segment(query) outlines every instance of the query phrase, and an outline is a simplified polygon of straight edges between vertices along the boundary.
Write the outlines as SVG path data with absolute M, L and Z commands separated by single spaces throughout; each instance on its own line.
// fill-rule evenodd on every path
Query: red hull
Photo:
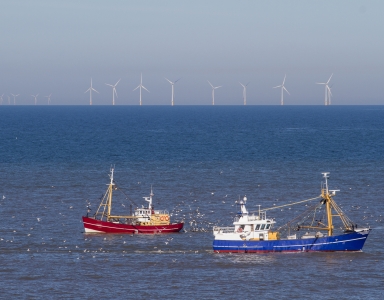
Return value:
M 96 220 L 92 218 L 82 216 L 84 227 L 86 233 L 106 233 L 129 234 L 139 233 L 143 234 L 170 233 L 179 232 L 183 227 L 184 223 L 175 223 L 167 225 L 148 226 L 123 224 Z

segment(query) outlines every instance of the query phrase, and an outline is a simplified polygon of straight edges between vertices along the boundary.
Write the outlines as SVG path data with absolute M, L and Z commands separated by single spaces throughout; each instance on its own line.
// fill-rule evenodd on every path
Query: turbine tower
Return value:
M 15 94 L 10 94 L 13 96 L 14 100 L 14 106 L 16 102 L 16 97 L 20 95 L 21 94 L 13 95 Z
M 215 89 L 217 89 L 223 86 L 219 86 L 215 87 L 208 81 L 209 85 L 210 84 L 212 88 L 212 105 L 215 105 L 214 98 L 214 93 Z
M 47 102 L 49 106 L 51 101 L 50 99 L 52 94 L 48 95 L 50 96 L 45 96 L 47 99 L 48 97 Z
M 89 90 L 90 94 L 90 105 L 92 105 L 92 91 L 94 91 L 98 93 L 100 93 L 92 87 L 92 77 L 91 80 L 91 85 L 89 89 L 85 91 L 86 94 Z
M 113 93 L 112 101 L 112 105 L 115 105 L 115 93 L 117 98 L 118 97 L 117 94 L 116 90 L 116 86 L 117 86 L 121 79 L 119 79 L 116 83 L 115 85 L 105 83 L 107 84 L 105 85 L 111 86 L 112 88 L 112 95 Z
M 37 105 L 37 97 L 39 94 L 35 95 L 31 95 L 33 98 L 34 96 L 34 104 Z
M 243 85 L 243 84 L 239 82 L 240 84 L 243 88 L 243 101 L 245 106 L 246 104 L 246 89 L 247 85 L 251 82 L 249 82 L 245 85 Z
M 165 78 L 172 86 L 172 93 L 171 102 L 171 106 L 174 106 L 174 87 L 175 83 L 179 81 L 181 78 L 180 78 L 177 80 L 173 82 L 166 78 Z
M 142 104 L 142 89 L 143 89 L 149 92 L 149 90 L 145 88 L 142 84 L 142 72 L 141 75 L 141 80 L 139 86 L 136 87 L 133 91 L 137 90 L 136 89 L 140 88 L 140 107 Z
M 328 105 L 331 105 L 331 95 L 332 97 L 331 88 L 333 86 L 329 87 L 328 85 L 327 89 L 328 99 Z
M 321 84 L 325 85 L 325 101 L 324 99 L 325 106 L 330 105 L 330 89 L 328 85 L 333 75 L 333 72 L 330 77 L 326 83 L 315 83 L 317 84 Z
M 3 103 L 3 98 L 4 94 L 3 93 L 0 97 L 0 105 L 4 104 Z
M 272 88 L 281 88 L 281 105 L 284 105 L 283 94 L 284 96 L 284 89 L 290 96 L 290 94 L 286 88 L 285 88 L 284 84 L 285 82 L 286 76 L 285 74 L 284 79 L 282 85 L 280 85 Z

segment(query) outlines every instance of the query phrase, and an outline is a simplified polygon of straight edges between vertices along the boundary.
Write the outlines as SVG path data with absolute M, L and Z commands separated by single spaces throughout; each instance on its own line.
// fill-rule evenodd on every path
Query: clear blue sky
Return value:
M 182 78 L 175 86 L 175 105 L 211 105 L 211 88 L 206 80 L 223 87 L 215 91 L 215 105 L 242 105 L 242 88 L 238 82 L 249 83 L 247 94 L 248 105 L 278 105 L 280 101 L 280 90 L 271 88 L 280 84 L 287 73 L 285 86 L 291 94 L 284 97 L 285 105 L 322 105 L 324 101 L 324 87 L 314 83 L 326 81 L 334 73 L 331 83 L 333 95 L 332 104 L 338 105 L 353 104 L 384 104 L 384 1 L 355 0 L 323 1 L 248 1 L 244 0 L 232 1 L 144 1 L 97 1 L 93 0 L 69 1 L 36 0 L 32 1 L 5 0 L 0 2 L 0 63 L 0 95 L 4 93 L 4 104 L 10 94 L 21 94 L 17 99 L 17 104 L 33 104 L 34 100 L 30 95 L 39 93 L 38 104 L 45 104 L 47 99 L 42 97 L 52 93 L 52 104 L 71 104 L 88 105 L 89 95 L 83 93 L 89 88 L 91 76 L 95 87 L 100 93 L 93 96 L 94 105 L 111 104 L 112 89 L 104 83 L 113 83 L 122 78 L 117 88 L 118 97 L 115 102 L 120 105 L 139 105 L 139 91 L 132 91 L 139 83 L 143 71 L 143 84 L 150 92 L 143 91 L 143 105 L 170 105 L 171 87 L 164 77 L 174 80 Z

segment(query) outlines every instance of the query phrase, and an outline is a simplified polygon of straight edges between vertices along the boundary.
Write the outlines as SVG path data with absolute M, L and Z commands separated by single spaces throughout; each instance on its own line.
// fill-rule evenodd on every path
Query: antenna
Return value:
M 142 89 L 144 89 L 149 92 L 149 90 L 145 88 L 142 84 L 142 72 L 141 75 L 141 80 L 139 86 L 136 87 L 133 91 L 134 91 L 139 88 L 140 88 L 140 101 L 139 103 L 141 107 L 142 104 Z
M 331 174 L 329 172 L 326 172 L 322 173 L 325 180 L 325 186 L 326 192 L 328 195 L 329 190 L 328 192 L 328 183 L 327 179 L 329 178 L 329 174 Z
M 90 94 L 90 105 L 94 104 L 92 102 L 92 91 L 94 91 L 98 93 L 100 93 L 92 87 L 92 77 L 91 80 L 91 85 L 89 89 L 85 91 L 86 94 L 89 90 Z
M 171 104 L 171 106 L 174 106 L 174 87 L 175 83 L 179 81 L 181 78 L 180 78 L 177 80 L 173 82 L 168 79 L 164 77 L 167 81 L 171 84 L 172 88 Z
M 112 95 L 113 93 L 112 101 L 112 105 L 115 105 L 115 99 L 114 97 L 116 93 L 116 97 L 118 97 L 117 94 L 116 90 L 116 86 L 117 86 L 121 79 L 119 79 L 115 85 L 104 83 L 107 85 L 112 87 Z
M 223 86 L 219 86 L 215 87 L 208 81 L 209 85 L 210 84 L 212 88 L 212 105 L 215 105 L 214 94 L 215 89 L 217 89 Z
M 110 181 L 110 185 L 114 185 L 113 180 L 114 170 L 115 166 L 111 166 L 110 169 L 110 175 L 109 173 Z
M 286 77 L 286 76 L 285 74 L 282 85 L 276 86 L 272 88 L 281 88 L 281 105 L 284 105 L 283 94 L 284 96 L 284 89 L 290 96 L 290 94 L 287 89 L 286 89 L 284 85 Z

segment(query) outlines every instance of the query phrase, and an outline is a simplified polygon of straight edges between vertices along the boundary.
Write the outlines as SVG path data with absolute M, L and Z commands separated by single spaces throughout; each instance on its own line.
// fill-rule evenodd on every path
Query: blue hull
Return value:
M 298 252 L 321 251 L 361 251 L 369 234 L 370 230 L 368 230 L 362 233 L 356 232 L 347 233 L 336 236 L 304 239 L 286 240 L 254 241 L 213 240 L 213 248 L 214 252 L 251 253 L 276 252 Z

